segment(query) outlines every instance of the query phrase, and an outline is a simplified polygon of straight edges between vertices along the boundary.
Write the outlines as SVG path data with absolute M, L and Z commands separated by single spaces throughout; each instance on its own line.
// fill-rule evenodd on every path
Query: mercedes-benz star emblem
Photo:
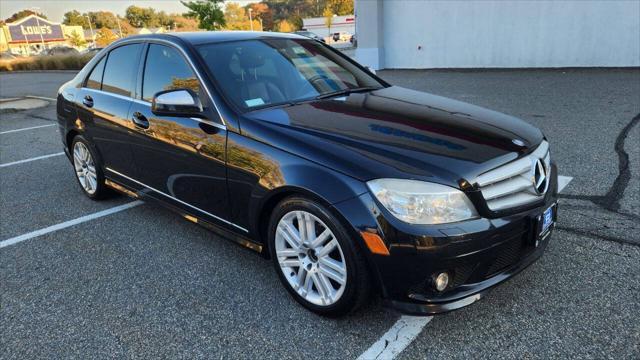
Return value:
M 543 159 L 537 159 L 532 165 L 533 184 L 535 190 L 538 195 L 544 194 L 547 190 L 548 180 L 547 176 L 546 169 L 542 160 Z

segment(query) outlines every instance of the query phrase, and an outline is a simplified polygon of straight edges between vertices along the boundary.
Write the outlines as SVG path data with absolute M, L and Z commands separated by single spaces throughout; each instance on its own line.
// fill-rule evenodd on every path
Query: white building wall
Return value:
M 502 68 L 527 67 L 613 67 L 640 66 L 640 1 L 443 1 L 387 0 L 356 0 L 356 10 L 359 40 L 363 31 L 374 32 L 379 29 L 363 29 L 360 23 L 362 17 L 370 28 L 374 11 L 362 11 L 373 7 L 382 13 L 381 20 L 382 37 L 374 44 L 364 44 L 365 49 L 376 49 L 381 54 L 378 68 L 473 68 L 496 67 Z M 365 64 L 371 60 L 364 57 Z

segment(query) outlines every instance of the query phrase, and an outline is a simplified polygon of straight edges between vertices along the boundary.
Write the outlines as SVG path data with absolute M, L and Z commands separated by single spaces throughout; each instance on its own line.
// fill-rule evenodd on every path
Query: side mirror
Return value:
M 193 117 L 201 117 L 203 112 L 203 108 L 199 98 L 191 89 L 174 89 L 159 92 L 155 94 L 152 100 L 152 105 L 151 110 L 153 114 L 160 116 Z
M 367 70 L 375 75 L 376 74 L 376 70 L 370 67 L 371 66 L 366 66 L 366 68 Z

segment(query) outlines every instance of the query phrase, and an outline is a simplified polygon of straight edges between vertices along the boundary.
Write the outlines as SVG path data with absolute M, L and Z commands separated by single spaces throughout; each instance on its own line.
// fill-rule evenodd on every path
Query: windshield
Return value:
M 337 96 L 352 91 L 361 91 L 383 87 L 380 82 L 356 66 L 315 41 L 303 39 L 259 39 L 210 44 L 198 46 L 198 51 L 226 98 L 232 101 L 236 106 L 245 111 L 272 106 L 294 103 L 333 95 Z

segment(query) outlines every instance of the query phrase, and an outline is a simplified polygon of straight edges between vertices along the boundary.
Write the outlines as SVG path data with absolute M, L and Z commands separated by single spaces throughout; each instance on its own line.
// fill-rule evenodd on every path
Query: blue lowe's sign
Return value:
M 50 22 L 34 15 L 31 15 L 21 20 L 10 24 L 7 24 L 11 39 L 11 43 L 51 41 L 59 41 L 65 39 L 61 25 Z

